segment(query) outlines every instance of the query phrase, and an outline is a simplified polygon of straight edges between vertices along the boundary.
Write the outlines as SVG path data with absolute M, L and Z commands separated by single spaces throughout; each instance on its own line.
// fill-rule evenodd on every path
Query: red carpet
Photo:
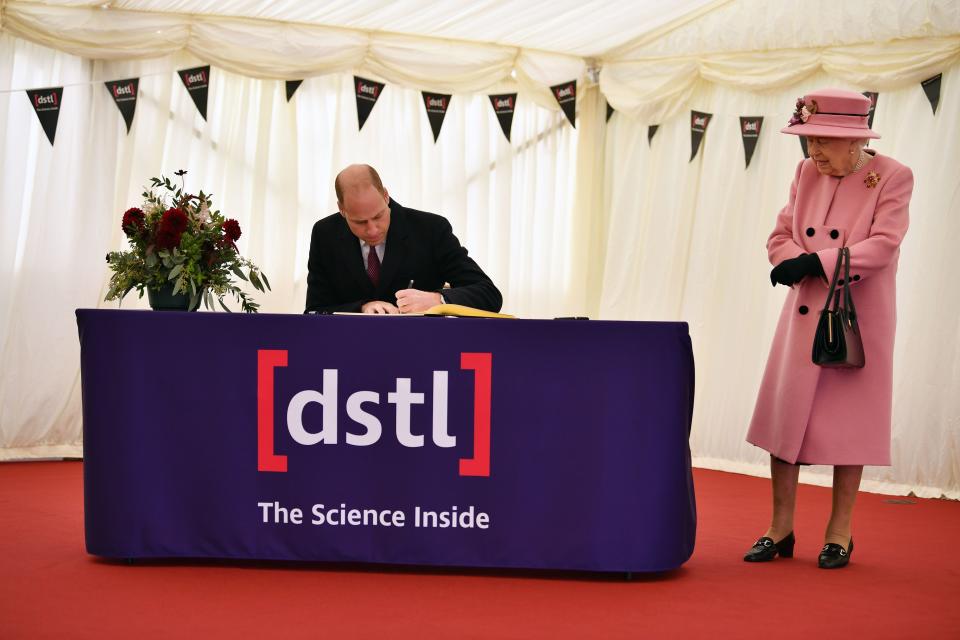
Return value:
M 912 505 L 887 496 L 861 493 L 855 517 L 856 548 L 850 567 L 837 571 L 818 570 L 815 562 L 829 508 L 829 489 L 800 486 L 796 558 L 756 566 L 741 562 L 742 553 L 765 528 L 769 500 L 766 480 L 709 471 L 695 471 L 699 516 L 698 542 L 693 558 L 678 571 L 627 582 L 611 576 L 533 572 L 481 572 L 230 562 L 123 564 L 108 563 L 87 555 L 83 547 L 82 468 L 79 462 L 0 463 L 0 639 L 29 638 L 679 638 L 960 638 L 960 560 L 953 546 L 960 537 L 960 502 L 911 499 Z

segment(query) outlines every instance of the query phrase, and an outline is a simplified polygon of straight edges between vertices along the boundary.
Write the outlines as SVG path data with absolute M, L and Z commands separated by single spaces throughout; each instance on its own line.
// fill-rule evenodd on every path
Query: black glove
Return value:
M 804 254 L 792 259 L 785 260 L 771 270 L 770 275 L 771 282 L 774 287 L 778 283 L 788 286 L 792 286 L 807 276 L 823 276 L 824 274 L 819 258 L 815 253 Z

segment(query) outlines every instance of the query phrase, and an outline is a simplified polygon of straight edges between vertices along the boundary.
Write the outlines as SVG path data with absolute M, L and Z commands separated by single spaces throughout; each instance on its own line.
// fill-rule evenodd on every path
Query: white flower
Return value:
M 199 222 L 203 224 L 207 223 L 210 217 L 209 210 L 208 206 L 206 201 L 204 201 L 197 212 L 196 217 Z

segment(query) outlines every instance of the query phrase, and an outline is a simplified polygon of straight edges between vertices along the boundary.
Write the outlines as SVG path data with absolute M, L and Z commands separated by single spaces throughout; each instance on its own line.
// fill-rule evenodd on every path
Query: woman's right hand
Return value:
M 775 287 L 777 283 L 787 286 L 791 286 L 799 282 L 808 275 L 822 275 L 823 271 L 819 258 L 816 253 L 807 253 L 794 258 L 785 260 L 772 269 L 770 273 L 771 285 Z

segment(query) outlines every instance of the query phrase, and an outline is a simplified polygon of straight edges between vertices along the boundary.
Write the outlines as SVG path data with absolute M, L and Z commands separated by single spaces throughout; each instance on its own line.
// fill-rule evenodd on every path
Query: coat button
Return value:
M 808 237 L 812 237 L 815 235 L 815 231 L 812 227 L 808 227 L 806 230 L 806 234 Z
M 840 279 L 838 282 L 838 286 L 843 286 L 845 282 L 844 279 Z
M 805 315 L 807 314 L 809 310 L 807 306 L 805 305 L 801 305 L 798 310 L 801 315 Z
M 859 275 L 854 275 L 853 277 L 852 275 L 852 280 L 857 281 L 861 280 Z
M 831 230 L 829 235 L 832 239 L 836 239 L 840 236 L 838 230 L 834 229 L 835 230 Z

